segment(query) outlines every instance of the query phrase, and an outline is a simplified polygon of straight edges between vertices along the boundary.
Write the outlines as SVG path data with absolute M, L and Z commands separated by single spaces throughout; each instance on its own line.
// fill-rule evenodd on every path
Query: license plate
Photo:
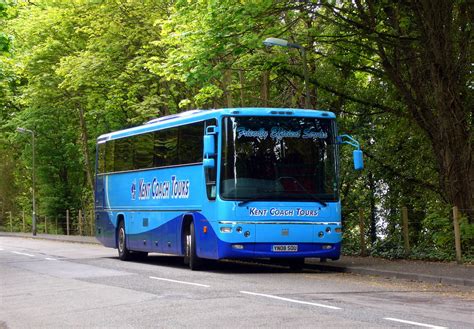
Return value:
M 298 245 L 273 245 L 272 248 L 273 252 L 297 252 L 298 250 Z

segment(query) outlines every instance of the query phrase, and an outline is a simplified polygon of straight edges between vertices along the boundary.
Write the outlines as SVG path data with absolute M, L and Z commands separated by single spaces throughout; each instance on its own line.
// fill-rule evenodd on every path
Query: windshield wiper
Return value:
M 240 201 L 237 205 L 242 206 L 250 202 L 257 201 L 263 201 L 280 200 L 284 200 L 284 196 L 283 196 L 280 194 L 265 194 L 263 195 L 259 195 L 255 197 L 247 199 L 247 200 Z
M 277 178 L 277 181 L 279 181 L 283 179 L 287 179 L 291 180 L 299 186 L 306 196 L 307 196 L 312 200 L 321 204 L 322 206 L 327 207 L 327 203 L 324 201 L 316 197 L 307 190 L 296 178 L 289 176 L 285 176 Z

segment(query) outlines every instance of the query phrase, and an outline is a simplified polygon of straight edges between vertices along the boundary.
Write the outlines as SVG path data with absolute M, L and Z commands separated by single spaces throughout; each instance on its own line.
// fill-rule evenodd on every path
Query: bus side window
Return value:
M 178 155 L 180 164 L 188 164 L 202 162 L 203 156 L 203 132 L 204 124 L 205 123 L 201 122 L 196 123 L 179 127 L 179 137 L 178 142 L 179 150 Z
M 106 147 L 106 143 L 101 143 L 99 144 L 98 145 L 98 160 L 97 173 L 100 174 L 105 172 L 105 157 Z
M 114 171 L 118 172 L 123 171 L 133 170 L 133 146 L 131 138 L 123 138 L 115 140 L 114 162 Z
M 147 133 L 132 137 L 134 154 L 133 163 L 133 169 L 137 170 L 138 169 L 145 169 L 153 167 L 153 134 Z
M 114 155 L 115 141 L 113 140 L 109 141 L 105 144 L 105 172 L 114 172 Z
M 158 167 L 169 166 L 178 164 L 177 150 L 178 144 L 178 128 L 173 128 L 155 132 L 154 141 L 154 167 Z
M 216 180 L 218 163 L 217 162 L 217 154 L 215 157 L 215 166 L 212 168 L 205 168 L 205 174 L 206 188 L 207 196 L 209 200 L 215 200 L 216 198 L 217 191 L 216 190 Z M 207 126 L 217 126 L 217 122 L 214 118 L 213 120 L 209 120 L 205 122 L 205 125 L 203 135 L 204 136 Z M 218 134 L 214 135 L 216 148 L 218 147 L 218 142 L 217 135 Z M 218 153 L 217 151 L 216 154 Z

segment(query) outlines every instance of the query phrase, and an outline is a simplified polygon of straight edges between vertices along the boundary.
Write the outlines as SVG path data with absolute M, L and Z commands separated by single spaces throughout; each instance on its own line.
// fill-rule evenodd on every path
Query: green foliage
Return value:
M 421 239 L 412 251 L 412 258 L 420 259 L 443 260 L 455 260 L 455 246 L 453 223 L 449 215 L 445 213 L 434 213 L 426 216 L 422 223 Z M 470 262 L 474 261 L 474 249 L 473 245 L 474 237 L 474 225 L 468 223 L 467 219 L 463 218 L 460 224 L 461 246 L 462 254 L 465 261 Z
M 461 249 L 463 258 L 466 262 L 474 263 L 474 225 L 469 223 L 468 219 L 465 217 L 463 217 L 460 222 Z
M 455 244 L 453 223 L 450 211 L 450 209 L 436 209 L 432 207 L 427 214 L 423 212 L 422 218 L 419 224 L 410 219 L 415 213 L 413 210 L 409 211 L 409 223 L 410 241 L 411 249 L 408 256 L 405 251 L 401 223 L 401 216 L 399 212 L 387 215 L 389 225 L 383 229 L 379 228 L 380 238 L 373 244 L 368 243 L 368 252 L 371 256 L 380 257 L 391 259 L 398 259 L 405 258 L 438 261 L 455 261 Z M 358 219 L 354 218 L 354 214 L 349 214 L 344 234 L 343 249 L 344 254 L 351 255 L 360 255 L 360 232 L 358 224 Z M 474 225 L 468 223 L 467 218 L 462 218 L 460 222 L 461 246 L 462 254 L 464 262 L 474 262 Z M 366 232 L 368 242 L 368 232 Z
M 203 107 L 208 104 L 212 104 L 212 101 L 218 99 L 223 96 L 223 91 L 216 86 L 214 85 L 209 85 L 200 89 L 198 94 L 195 97 L 195 102 L 198 108 L 199 107 Z
M 5 107 L 1 114 L 8 117 L 7 129 L 12 143 L 26 147 L 17 168 L 16 182 L 21 188 L 16 202 L 24 209 L 31 207 L 31 150 L 31 141 L 26 136 L 10 135 L 18 125 L 33 130 L 36 135 L 36 162 L 38 213 L 53 217 L 67 209 L 74 210 L 91 206 L 91 186 L 87 184 L 86 172 L 92 173 L 96 137 L 101 133 L 140 123 L 157 115 L 162 109 L 165 114 L 169 100 L 159 96 L 163 87 L 155 76 L 144 68 L 148 56 L 153 56 L 145 50 L 154 36 L 153 23 L 157 16 L 148 14 L 161 11 L 157 2 L 144 2 L 140 5 L 123 3 L 118 6 L 114 1 L 64 3 L 52 1 L 42 1 L 33 5 L 23 4 L 9 26 L 11 32 L 15 37 L 15 61 L 24 85 L 14 88 L 10 85 L 5 88 L 12 95 L 11 102 L 22 111 L 16 113 Z M 81 114 L 85 120 L 81 121 Z

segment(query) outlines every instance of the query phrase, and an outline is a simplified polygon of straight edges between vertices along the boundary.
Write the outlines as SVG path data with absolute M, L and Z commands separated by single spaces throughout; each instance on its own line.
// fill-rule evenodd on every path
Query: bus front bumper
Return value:
M 219 240 L 218 249 L 218 259 L 234 259 L 257 258 L 321 258 L 338 259 L 340 256 L 341 246 L 341 242 L 335 243 L 227 243 Z

